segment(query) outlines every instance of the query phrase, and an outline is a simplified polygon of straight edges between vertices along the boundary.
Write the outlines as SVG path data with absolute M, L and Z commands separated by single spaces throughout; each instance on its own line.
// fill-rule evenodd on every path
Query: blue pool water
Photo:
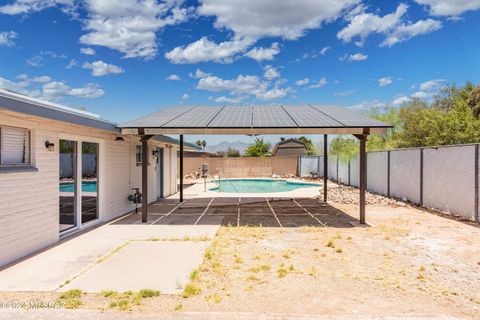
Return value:
M 82 183 L 82 191 L 85 192 L 97 192 L 97 185 L 96 181 L 85 181 L 83 182 Z M 60 183 L 59 188 L 60 192 L 73 192 L 74 190 L 74 184 L 72 183 Z
M 283 180 L 254 179 L 234 179 L 230 180 L 220 180 L 220 184 L 218 180 L 211 181 L 217 185 L 217 187 L 209 189 L 212 191 L 221 192 L 246 193 L 263 193 L 282 192 L 294 190 L 300 188 L 312 187 L 321 186 L 318 184 L 313 184 L 290 182 Z

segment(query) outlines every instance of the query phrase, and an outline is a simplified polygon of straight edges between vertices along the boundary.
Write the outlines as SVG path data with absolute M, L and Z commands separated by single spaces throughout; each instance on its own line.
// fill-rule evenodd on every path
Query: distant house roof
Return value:
M 6 109 L 12 111 L 54 120 L 65 122 L 97 129 L 109 131 L 120 134 L 120 130 L 115 123 L 101 118 L 99 115 L 54 103 L 40 100 L 18 93 L 0 89 L 0 109 Z M 179 140 L 163 135 L 156 135 L 153 139 L 162 142 L 179 145 Z M 184 145 L 189 148 L 198 150 L 200 149 L 196 144 L 184 142 Z
M 274 147 L 272 151 L 272 156 L 278 155 L 277 154 L 279 150 L 280 149 L 302 149 L 302 154 L 307 148 L 307 147 L 305 143 L 297 139 L 291 138 L 280 141 Z M 291 155 L 296 155 L 299 153 L 297 152 L 291 152 Z M 283 155 L 289 155 L 287 150 L 287 152 L 283 152 L 282 156 Z

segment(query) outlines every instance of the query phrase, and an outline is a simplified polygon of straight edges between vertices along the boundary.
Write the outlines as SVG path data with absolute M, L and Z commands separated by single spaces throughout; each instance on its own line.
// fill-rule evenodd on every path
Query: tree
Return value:
M 239 150 L 231 148 L 228 148 L 227 155 L 225 156 L 230 157 L 240 157 L 240 153 Z
M 197 140 L 196 143 L 197 146 L 202 147 L 202 151 L 205 151 L 205 146 L 206 148 L 207 142 L 204 140 Z
M 359 146 L 358 142 L 356 138 L 343 136 L 339 136 L 334 138 L 330 144 L 329 150 L 329 154 L 331 154 L 338 157 L 341 161 L 346 162 L 350 161 L 359 151 Z
M 265 156 L 270 155 L 270 151 L 271 145 L 270 143 L 264 140 L 264 138 L 255 138 L 255 141 L 249 145 L 245 151 L 245 156 L 252 157 L 261 157 Z
M 317 151 L 314 146 L 311 140 L 303 136 L 301 136 L 297 138 L 296 139 L 304 143 L 306 146 L 307 151 L 307 155 L 317 155 Z

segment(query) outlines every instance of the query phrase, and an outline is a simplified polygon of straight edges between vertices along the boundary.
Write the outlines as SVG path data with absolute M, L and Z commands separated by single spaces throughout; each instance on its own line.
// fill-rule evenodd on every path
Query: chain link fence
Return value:
M 479 172 L 480 162 L 479 145 L 461 145 L 459 146 L 445 146 L 433 148 L 422 148 L 371 152 L 367 153 L 367 190 L 376 193 L 414 203 L 424 207 L 436 209 L 467 219 L 479 221 L 479 195 L 480 191 L 479 180 Z M 339 160 L 336 156 L 329 156 L 328 161 L 328 178 L 341 184 L 359 187 L 359 161 L 357 157 L 347 162 Z M 323 177 L 323 157 L 301 156 L 299 160 L 299 176 L 309 176 L 313 172 Z

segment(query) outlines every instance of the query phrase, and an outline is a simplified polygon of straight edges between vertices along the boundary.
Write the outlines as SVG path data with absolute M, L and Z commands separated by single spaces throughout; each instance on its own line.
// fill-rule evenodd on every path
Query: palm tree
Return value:
M 197 140 L 196 143 L 197 146 L 202 147 L 202 151 L 205 151 L 205 146 L 206 148 L 207 142 L 204 140 Z

